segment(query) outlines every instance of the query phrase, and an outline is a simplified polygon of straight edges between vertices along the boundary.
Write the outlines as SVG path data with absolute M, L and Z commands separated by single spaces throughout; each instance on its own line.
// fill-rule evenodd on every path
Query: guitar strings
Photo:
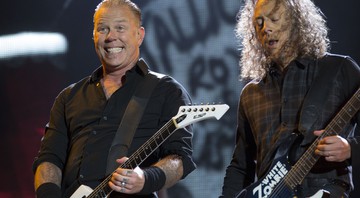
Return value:
M 133 162 L 131 161 L 135 161 L 137 155 L 141 154 L 143 152 L 146 154 L 145 158 L 143 159 L 140 158 L 141 161 L 139 163 L 135 162 L 137 166 L 141 164 L 148 156 L 152 154 L 154 150 L 158 148 L 172 133 L 167 129 L 172 125 L 174 125 L 174 121 L 171 119 L 158 131 L 147 141 L 137 150 L 131 155 L 127 161 L 120 166 L 120 168 L 124 168 L 129 167 L 134 170 L 134 168 L 131 163 Z M 109 194 L 114 190 L 110 189 L 109 188 L 110 192 L 104 192 L 106 191 L 102 190 L 108 187 L 108 183 L 111 179 L 112 174 L 111 174 L 100 184 L 99 184 L 87 198 L 98 197 L 99 193 L 103 194 L 99 196 L 101 196 Z M 145 151 L 148 147 L 152 148 L 150 146 L 154 141 L 157 145 L 156 148 L 155 148 L 148 154 L 145 153 Z M 170 133 L 164 138 L 162 137 L 162 133 L 167 130 Z M 163 140 L 158 144 L 156 141 L 159 137 L 163 138 Z M 175 132 L 175 131 L 176 130 L 172 131 Z
M 320 156 L 315 154 L 315 152 L 318 142 L 323 138 L 327 136 L 336 134 L 335 130 L 336 131 L 340 131 L 356 113 L 359 109 L 360 103 L 360 87 L 352 98 L 347 102 L 343 108 L 334 118 L 327 126 L 322 134 L 318 137 L 314 141 L 309 148 L 294 166 L 290 170 L 284 177 L 284 179 L 279 182 L 274 188 L 274 190 L 270 193 L 270 197 L 281 197 L 287 193 L 283 190 L 285 186 L 289 186 L 292 191 L 296 186 L 296 185 L 300 185 L 303 179 L 320 157 Z M 301 171 L 302 175 L 297 175 L 295 171 Z M 311 159 L 310 163 L 306 163 L 307 157 L 309 162 Z M 301 170 L 305 169 L 305 171 Z M 304 166 L 309 165 L 306 167 Z
M 153 153 L 153 151 L 157 149 L 174 131 L 175 133 L 175 130 L 171 131 L 167 130 L 172 126 L 170 125 L 174 125 L 174 124 L 173 120 L 170 120 L 158 131 L 147 141 L 145 142 L 143 146 L 142 146 L 137 150 L 132 155 L 140 157 L 141 162 L 136 164 L 136 166 L 137 166 L 143 162 L 147 157 Z M 145 155 L 146 155 L 144 159 L 141 159 L 141 153 L 145 153 Z M 155 148 L 151 148 L 152 143 L 156 143 L 156 147 Z M 166 134 L 165 138 L 162 136 L 165 131 L 168 131 L 168 134 Z M 150 148 L 150 151 L 148 155 L 145 151 L 149 148 Z M 159 143 L 155 141 L 160 138 L 162 138 L 162 139 Z M 132 167 L 130 163 L 129 165 L 132 169 L 136 167 Z M 135 159 L 137 158 L 135 157 L 134 157 Z

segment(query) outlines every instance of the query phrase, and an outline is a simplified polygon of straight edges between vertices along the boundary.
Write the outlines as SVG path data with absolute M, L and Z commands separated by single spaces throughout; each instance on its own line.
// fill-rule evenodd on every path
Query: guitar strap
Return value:
M 125 112 L 117 130 L 116 134 L 114 138 L 108 154 L 106 174 L 107 175 L 111 174 L 119 165 L 115 160 L 122 156 L 126 156 L 129 146 L 130 148 L 131 143 L 139 122 L 142 116 L 151 94 L 153 90 L 160 80 L 164 75 L 155 72 L 149 71 L 148 72 L 140 83 L 139 81 L 134 94 L 130 100 L 126 108 Z M 148 70 L 148 66 L 143 59 L 139 59 L 138 63 L 137 63 L 142 70 Z
M 341 58 L 333 57 L 329 56 L 325 56 L 323 59 L 317 60 L 317 64 L 319 67 L 318 73 L 311 86 L 305 98 L 300 114 L 300 119 L 299 123 L 298 130 L 304 137 L 304 139 L 301 144 L 302 146 L 310 143 L 314 140 L 315 136 L 312 132 L 314 130 L 314 126 L 320 117 L 323 110 L 324 105 L 329 95 L 333 83 L 333 78 L 339 70 Z

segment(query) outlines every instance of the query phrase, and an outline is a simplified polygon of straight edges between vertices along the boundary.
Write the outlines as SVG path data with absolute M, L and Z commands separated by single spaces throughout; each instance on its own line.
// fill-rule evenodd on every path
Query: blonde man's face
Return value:
M 101 7 L 94 16 L 94 42 L 96 51 L 103 65 L 108 68 L 125 67 L 134 62 L 136 62 L 139 56 L 139 48 L 143 40 L 145 32 L 143 27 L 141 27 L 138 20 L 127 6 L 115 6 L 111 7 Z

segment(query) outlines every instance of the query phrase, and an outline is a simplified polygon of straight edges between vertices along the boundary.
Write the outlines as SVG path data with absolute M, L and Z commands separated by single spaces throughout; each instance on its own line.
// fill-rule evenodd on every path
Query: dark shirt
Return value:
M 334 117 L 337 112 L 354 93 L 360 85 L 360 71 L 359 67 L 351 58 L 347 57 L 337 56 L 328 54 L 321 61 L 303 58 L 292 61 L 286 68 L 286 70 L 282 72 L 275 67 L 271 67 L 265 77 L 260 80 L 255 80 L 247 84 L 243 89 L 239 101 L 237 134 L 236 135 L 236 145 L 230 165 L 226 168 L 226 174 L 224 180 L 222 196 L 227 197 L 234 197 L 235 194 L 255 181 L 256 177 L 260 178 L 264 175 L 271 164 L 277 147 L 281 143 L 288 144 L 287 139 L 292 133 L 298 131 L 300 115 L 304 99 L 319 71 L 319 64 L 325 60 L 330 58 L 338 60 L 331 63 L 340 62 L 338 71 L 335 76 L 328 76 L 330 83 L 322 86 L 331 86 L 330 91 L 330 97 L 324 96 L 323 100 L 324 106 L 317 121 L 314 125 L 314 129 L 319 130 L 325 128 L 327 123 Z M 328 169 L 323 173 L 311 173 L 306 177 L 317 177 L 336 178 L 351 184 L 351 176 L 350 159 L 345 162 L 337 164 L 337 166 Z M 360 156 L 354 148 L 359 146 L 354 136 L 358 137 L 360 133 L 359 128 L 355 123 L 360 123 L 360 116 L 358 112 L 355 117 L 342 133 L 341 136 L 347 139 L 350 143 L 352 147 L 352 156 Z M 313 136 L 312 130 L 303 135 L 307 136 Z M 336 172 L 340 166 L 345 172 L 340 173 Z
M 79 184 L 84 184 L 94 188 L 105 178 L 106 165 L 109 149 L 129 101 L 134 93 L 136 86 L 148 70 L 137 65 L 130 70 L 126 72 L 126 81 L 123 86 L 113 93 L 111 97 L 107 100 L 100 82 L 102 75 L 102 67 L 98 68 L 92 75 L 64 89 L 57 97 L 51 111 L 49 123 L 47 124 L 45 134 L 42 140 L 40 151 L 34 163 L 34 171 L 41 162 L 50 162 L 58 166 L 63 172 L 62 188 L 66 195 L 71 195 L 77 188 Z M 127 155 L 128 157 L 177 113 L 180 106 L 190 104 L 190 97 L 184 88 L 173 78 L 165 75 L 154 89 L 142 116 Z M 178 130 L 173 134 L 140 165 L 140 167 L 148 167 L 167 155 L 174 154 L 181 156 L 184 170 L 183 178 L 196 168 L 192 158 L 192 126 Z

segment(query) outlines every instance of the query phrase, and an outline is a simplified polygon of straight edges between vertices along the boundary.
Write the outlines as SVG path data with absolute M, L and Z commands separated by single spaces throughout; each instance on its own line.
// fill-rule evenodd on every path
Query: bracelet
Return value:
M 54 183 L 47 182 L 49 183 L 44 183 L 39 186 L 36 191 L 36 197 L 39 198 L 61 198 L 61 190 L 59 186 Z
M 150 194 L 161 189 L 165 184 L 166 180 L 166 176 L 163 170 L 158 167 L 154 166 L 151 166 L 151 167 L 144 169 L 145 182 L 143 188 L 143 189 L 138 193 L 143 195 L 147 194 Z

